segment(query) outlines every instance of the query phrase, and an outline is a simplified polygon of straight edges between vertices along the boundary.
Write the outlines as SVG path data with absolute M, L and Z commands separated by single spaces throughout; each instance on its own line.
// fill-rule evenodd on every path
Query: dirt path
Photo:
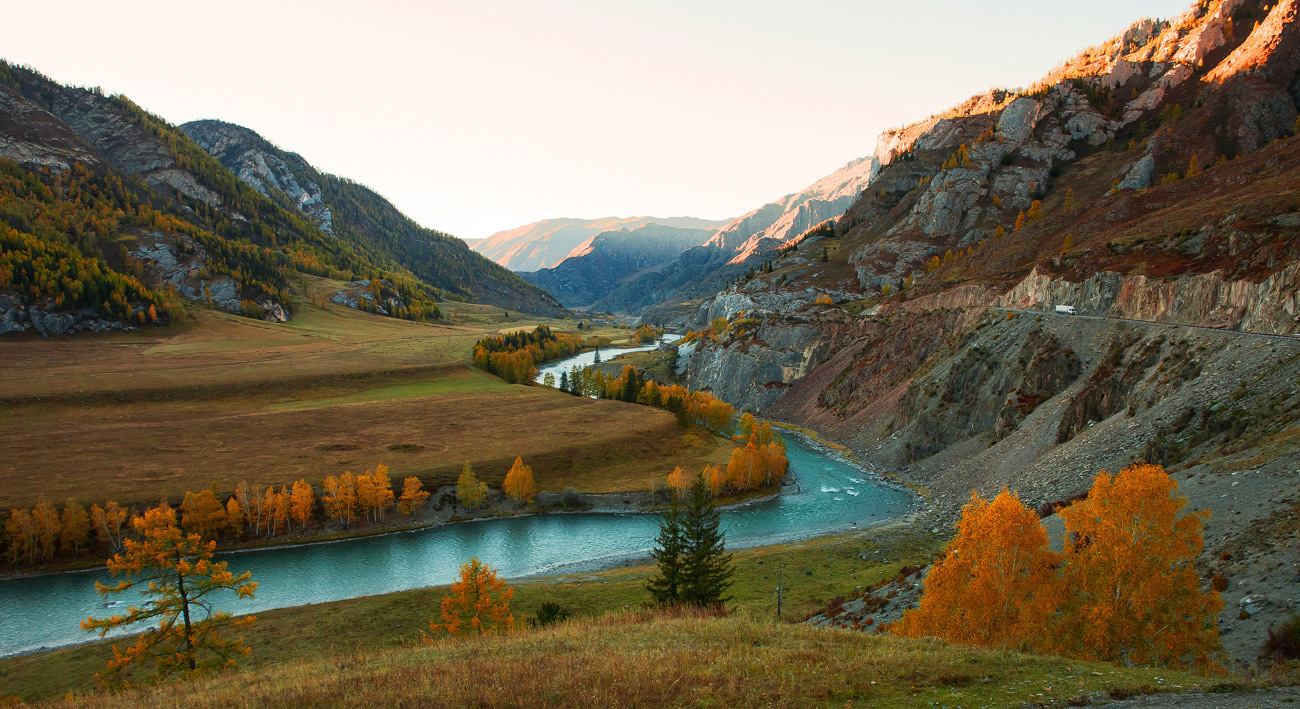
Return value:
M 1099 705 L 1105 707 L 1143 709 L 1267 709 L 1297 706 L 1300 702 L 1300 687 L 1287 687 L 1249 692 L 1202 694 L 1166 694 L 1145 696 Z

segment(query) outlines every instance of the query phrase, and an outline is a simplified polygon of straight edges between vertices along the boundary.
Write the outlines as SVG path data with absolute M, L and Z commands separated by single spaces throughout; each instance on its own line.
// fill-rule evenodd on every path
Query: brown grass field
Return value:
M 383 318 L 332 305 L 325 309 L 302 300 L 291 323 L 272 324 L 196 309 L 191 320 L 165 330 L 44 340 L 33 335 L 8 341 L 0 370 L 0 452 L 0 509 L 34 504 L 42 494 L 59 504 L 70 495 L 89 502 L 170 500 L 211 485 L 226 493 L 240 480 L 276 486 L 302 477 L 315 484 L 327 475 L 388 465 L 395 479 L 416 474 L 429 486 L 452 482 L 465 461 L 471 461 L 481 478 L 497 486 L 518 454 L 533 466 L 540 489 L 615 492 L 643 489 L 678 465 L 694 468 L 726 459 L 732 444 L 717 437 L 679 430 L 668 412 L 615 402 L 586 400 L 543 388 L 508 385 L 468 366 L 471 344 L 483 334 L 546 324 L 571 331 L 573 323 L 509 315 L 498 308 L 447 303 L 448 322 L 429 325 Z M 307 286 L 313 294 L 328 282 L 313 279 Z M 626 331 L 608 329 L 598 333 L 620 338 Z

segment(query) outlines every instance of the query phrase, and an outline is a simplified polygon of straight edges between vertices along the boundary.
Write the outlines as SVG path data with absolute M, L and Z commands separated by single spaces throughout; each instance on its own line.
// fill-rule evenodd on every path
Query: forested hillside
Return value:
M 463 240 L 423 227 L 408 218 L 382 196 L 360 184 L 316 170 L 299 155 L 279 149 L 249 129 L 223 122 L 209 120 L 187 123 L 180 128 L 199 145 L 255 190 L 289 209 L 296 209 L 312 219 L 320 229 L 354 245 L 377 262 L 399 264 L 416 276 L 451 297 L 471 299 L 535 313 L 556 313 L 559 305 L 550 295 L 470 249 Z
M 341 214 L 339 229 L 324 227 L 282 194 L 259 192 L 205 152 L 181 130 L 139 108 L 125 97 L 60 85 L 33 71 L 0 62 L 0 169 L 5 187 L 0 199 L 5 256 L 0 278 L 0 333 L 33 329 L 45 334 L 165 324 L 178 314 L 181 298 L 205 302 L 228 312 L 281 321 L 291 316 L 287 283 L 298 272 L 351 282 L 365 292 L 347 304 L 411 320 L 438 317 L 438 298 L 476 299 L 522 309 L 555 313 L 557 305 L 550 296 L 476 255 L 454 239 L 418 228 L 370 191 L 337 178 L 323 179 Z

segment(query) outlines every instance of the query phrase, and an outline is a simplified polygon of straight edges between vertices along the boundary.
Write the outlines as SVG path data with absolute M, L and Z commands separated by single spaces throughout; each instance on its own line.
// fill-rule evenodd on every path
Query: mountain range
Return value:
M 727 222 L 686 217 L 632 217 L 626 218 L 611 217 L 598 219 L 557 218 L 544 220 L 496 233 L 474 244 L 473 249 L 512 271 L 522 272 L 554 267 L 582 243 L 601 232 L 623 229 L 634 229 L 653 223 L 663 226 L 696 229 L 716 229 Z
M 301 272 L 347 281 L 365 292 L 339 302 L 410 319 L 436 316 L 440 298 L 473 300 L 541 314 L 558 314 L 561 305 L 548 294 L 470 250 L 463 241 L 416 225 L 375 192 L 347 180 L 318 172 L 299 156 L 277 149 L 249 130 L 209 120 L 178 129 L 122 97 L 61 85 L 31 70 L 0 62 L 0 162 L 9 181 L 1 192 L 7 268 L 0 270 L 0 333 L 32 328 L 44 333 L 109 329 L 167 320 L 177 297 L 206 301 L 226 311 L 282 321 L 291 316 L 290 274 Z

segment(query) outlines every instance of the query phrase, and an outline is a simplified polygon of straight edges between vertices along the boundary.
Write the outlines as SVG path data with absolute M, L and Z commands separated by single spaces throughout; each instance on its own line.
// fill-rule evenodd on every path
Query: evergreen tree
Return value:
M 658 575 L 647 582 L 646 587 L 656 605 L 670 605 L 682 602 L 684 550 L 684 532 L 682 522 L 682 509 L 679 496 L 673 495 L 668 509 L 663 516 L 654 548 L 650 554 L 658 566 Z
M 564 392 L 569 392 L 569 381 L 568 372 L 561 371 L 561 374 L 559 386 L 559 389 Z
M 725 535 L 720 529 L 720 515 L 710 498 L 707 484 L 702 475 L 694 483 L 681 519 L 683 550 L 680 587 L 682 601 L 700 607 L 726 603 L 732 597 L 723 595 L 731 584 L 732 569 L 730 555 L 725 552 Z
M 594 358 L 593 363 L 598 364 L 602 362 L 599 349 L 595 349 Z

